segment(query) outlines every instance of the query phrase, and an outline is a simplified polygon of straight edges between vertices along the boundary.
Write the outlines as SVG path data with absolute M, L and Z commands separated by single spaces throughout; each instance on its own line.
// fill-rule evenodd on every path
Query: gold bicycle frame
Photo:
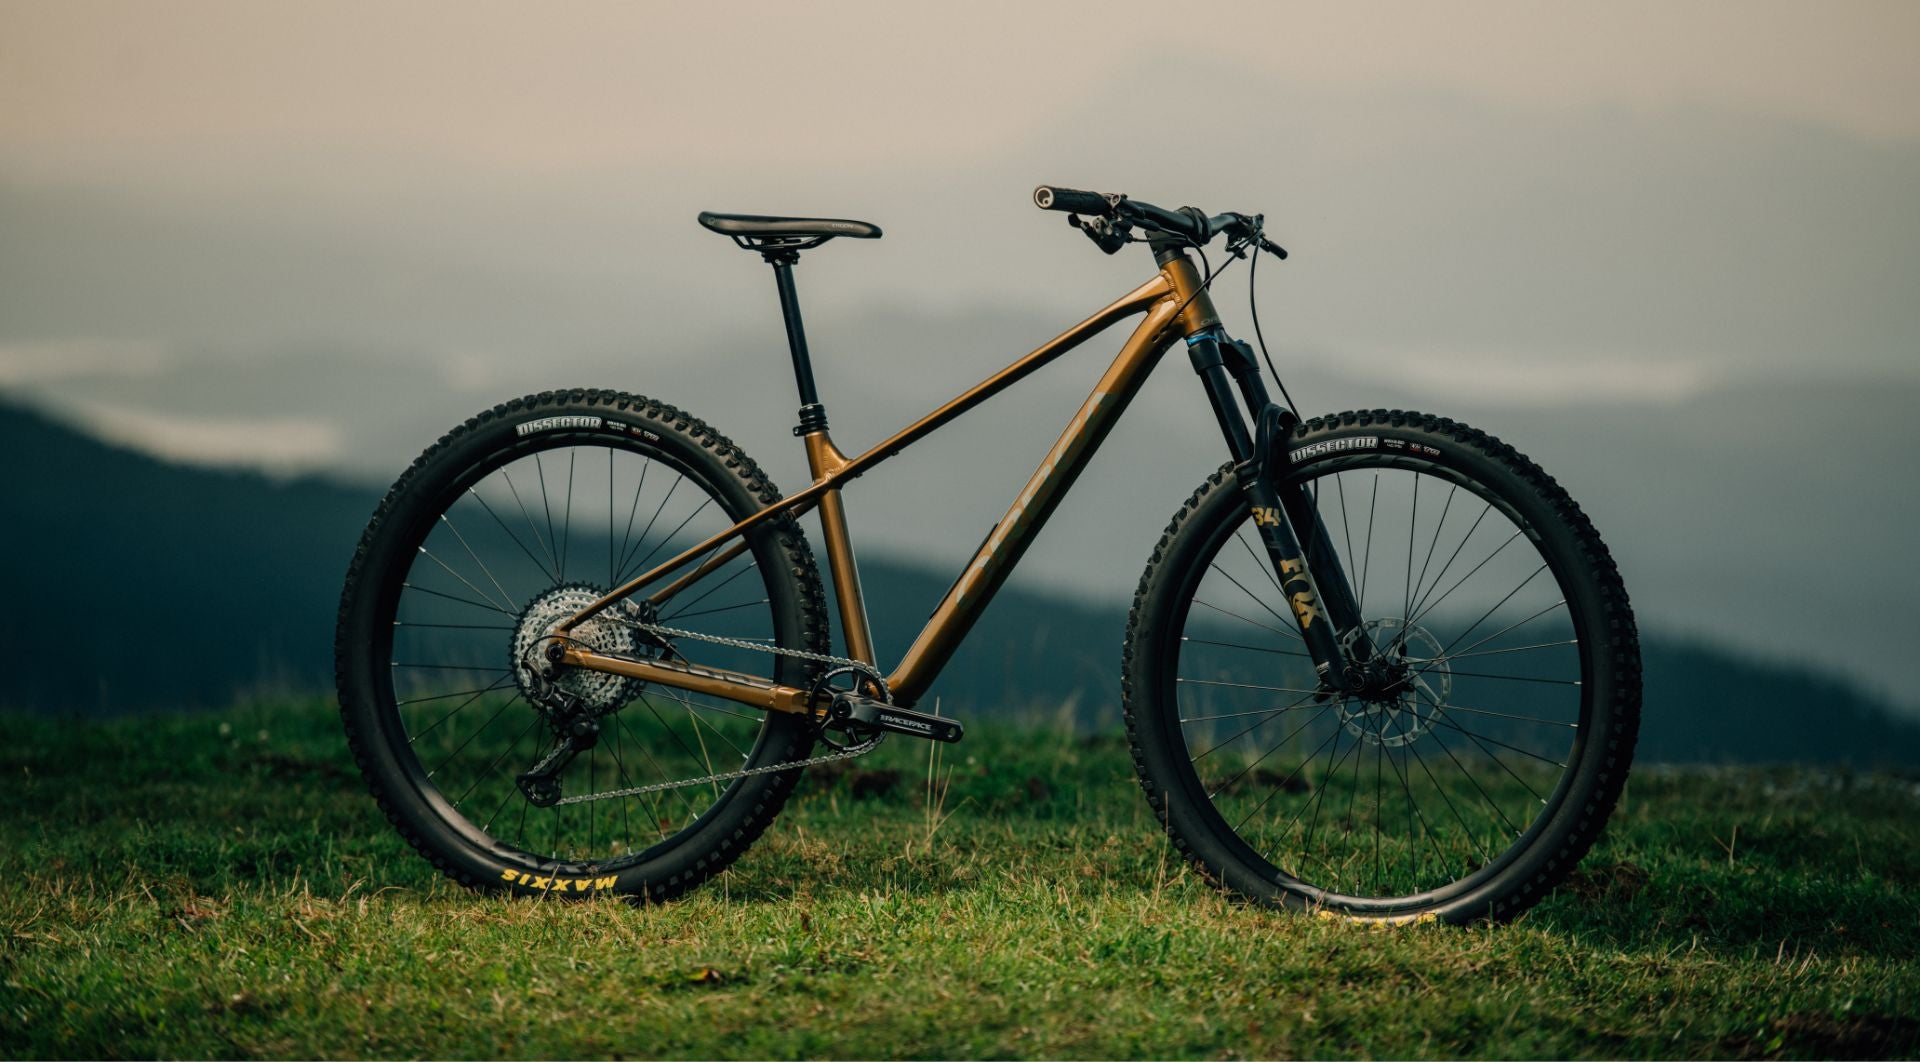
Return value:
M 884 678 L 896 704 L 911 708 L 929 688 L 1174 340 L 1218 325 L 1218 318 L 1197 271 L 1185 255 L 1176 255 L 1149 281 L 859 456 L 850 459 L 839 451 L 824 428 L 803 435 L 813 484 L 749 516 L 607 593 L 554 630 L 565 649 L 559 663 L 715 696 L 757 708 L 794 713 L 812 712 L 811 691 L 739 672 L 603 655 L 563 637 L 574 627 L 780 513 L 799 515 L 817 506 L 849 656 L 877 667 L 854 553 L 841 496 L 842 486 L 1033 373 L 1123 318 L 1145 314 L 1011 506 L 967 564 L 892 673 Z M 741 539 L 646 598 L 656 606 L 745 551 L 748 543 Z

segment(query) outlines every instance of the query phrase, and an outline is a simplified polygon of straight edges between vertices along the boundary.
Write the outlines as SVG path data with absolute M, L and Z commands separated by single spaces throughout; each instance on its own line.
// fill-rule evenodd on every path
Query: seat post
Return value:
M 819 401 L 793 278 L 793 265 L 798 262 L 799 252 L 789 249 L 769 249 L 763 252 L 763 258 L 773 267 L 801 404 L 800 421 L 795 434 L 803 434 L 824 429 L 828 426 L 824 407 Z

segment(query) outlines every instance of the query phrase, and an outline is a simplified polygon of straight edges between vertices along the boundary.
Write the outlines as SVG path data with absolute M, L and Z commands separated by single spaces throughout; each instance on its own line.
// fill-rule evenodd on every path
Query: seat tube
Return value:
M 827 489 L 821 496 L 818 507 L 822 533 L 828 555 L 829 571 L 840 613 L 843 637 L 849 657 L 870 665 L 877 665 L 859 572 L 840 489 Z M 810 468 L 817 482 L 844 467 L 849 461 L 835 446 L 824 427 L 803 435 Z

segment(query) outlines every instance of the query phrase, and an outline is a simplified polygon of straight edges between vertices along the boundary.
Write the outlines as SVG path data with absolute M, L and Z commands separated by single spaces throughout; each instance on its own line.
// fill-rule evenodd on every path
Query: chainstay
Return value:
M 700 786 L 792 770 L 859 757 L 869 753 L 881 743 L 885 733 L 878 733 L 866 741 L 837 751 L 800 760 L 717 773 L 697 778 L 664 782 L 562 798 L 554 806 L 562 806 L 635 796 L 681 788 Z M 765 645 L 754 642 L 646 623 L 622 616 L 613 616 L 616 621 L 626 626 L 660 637 L 681 638 L 783 656 L 789 656 L 861 671 L 867 674 L 885 691 L 884 680 L 872 666 L 853 659 Z

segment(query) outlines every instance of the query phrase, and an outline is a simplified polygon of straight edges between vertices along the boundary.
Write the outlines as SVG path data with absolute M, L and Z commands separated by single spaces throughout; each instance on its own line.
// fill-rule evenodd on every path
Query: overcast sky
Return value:
M 735 436 L 790 488 L 805 478 L 785 430 L 793 414 L 776 308 L 763 266 L 692 223 L 698 209 L 859 217 L 883 225 L 886 239 L 810 252 L 798 276 L 836 434 L 850 451 L 907 421 L 1144 278 L 1144 253 L 1105 258 L 1027 198 L 1039 181 L 1126 192 L 1164 204 L 1261 211 L 1295 258 L 1262 270 L 1262 319 L 1290 380 L 1312 410 L 1403 403 L 1513 431 L 1585 500 L 1627 564 L 1638 602 L 1667 625 L 1779 650 L 1807 637 L 1766 617 L 1772 560 L 1835 553 L 1835 530 L 1777 499 L 1818 487 L 1821 514 L 1842 522 L 1844 573 L 1813 626 L 1832 632 L 1829 657 L 1891 691 L 1903 673 L 1888 655 L 1920 634 L 1897 603 L 1919 583 L 1903 536 L 1920 518 L 1911 417 L 1880 424 L 1868 463 L 1833 461 L 1865 394 L 1900 410 L 1920 384 L 1920 3 L 1276 4 L 19 3 L 0 0 L 0 386 L 170 457 L 339 472 L 381 483 L 459 417 L 528 389 L 586 384 L 644 391 L 692 407 Z M 866 540 L 959 562 L 1024 478 L 1097 371 L 1088 354 L 928 444 L 920 477 L 887 481 L 888 499 L 850 498 Z M 1085 514 L 1122 506 L 1149 532 L 1219 457 L 1189 383 L 1169 371 L 1151 384 L 1155 405 L 1115 436 L 1121 477 L 1099 463 L 1028 565 L 1037 578 L 1089 590 L 1145 557 L 1139 536 L 1086 548 L 1106 525 Z M 1744 471 L 1782 435 L 1753 405 L 1825 426 L 1796 445 L 1789 482 Z M 1866 638 L 1847 633 L 1870 592 L 1895 604 Z M 939 471 L 984 452 L 987 471 L 949 492 Z M 1235 333 L 1250 333 L 1238 277 L 1221 300 Z M 1609 435 L 1636 424 L 1632 465 Z M 884 518 L 913 508 L 934 514 L 927 527 Z

